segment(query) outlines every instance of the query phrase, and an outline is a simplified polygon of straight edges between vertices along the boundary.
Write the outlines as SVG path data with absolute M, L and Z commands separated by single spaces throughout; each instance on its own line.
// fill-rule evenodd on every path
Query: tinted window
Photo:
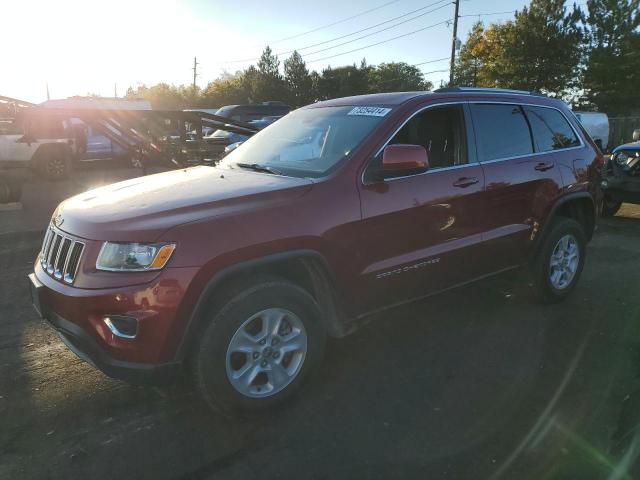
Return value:
M 528 125 L 522 109 L 518 105 L 498 104 L 471 104 L 476 135 L 477 148 L 480 161 L 487 161 L 524 155 L 533 153 L 532 139 Z
M 530 123 L 537 149 L 537 151 L 543 152 L 576 146 L 580 143 L 573 130 L 563 115 L 557 110 L 550 108 L 526 106 L 525 111 L 528 119 Z
M 422 145 L 427 150 L 430 169 L 448 167 L 467 163 L 467 155 L 464 122 L 464 113 L 461 105 L 430 108 L 412 118 L 392 139 L 388 144 L 407 144 Z

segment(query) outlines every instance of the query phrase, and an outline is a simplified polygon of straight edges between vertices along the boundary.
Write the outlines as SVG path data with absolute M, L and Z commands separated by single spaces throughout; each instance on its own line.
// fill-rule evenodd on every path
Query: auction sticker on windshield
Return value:
M 388 114 L 391 110 L 391 108 L 375 107 L 363 106 L 358 107 L 354 107 L 348 114 L 349 115 L 374 116 L 378 117 L 382 117 Z

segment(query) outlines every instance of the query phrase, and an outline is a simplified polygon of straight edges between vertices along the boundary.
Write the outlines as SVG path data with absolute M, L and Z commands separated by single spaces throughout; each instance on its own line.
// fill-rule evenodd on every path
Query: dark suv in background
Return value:
M 356 329 L 370 314 L 518 267 L 529 267 L 538 297 L 545 302 L 562 301 L 575 287 L 586 259 L 585 248 L 594 231 L 601 153 L 563 102 L 527 92 L 456 88 L 427 92 L 377 94 L 320 102 L 295 111 L 255 135 L 215 167 L 195 167 L 139 178 L 86 192 L 62 202 L 55 212 L 29 280 L 35 305 L 73 351 L 110 375 L 126 379 L 155 378 L 187 371 L 208 403 L 227 411 L 273 405 L 293 393 L 321 360 L 326 336 L 340 337 Z

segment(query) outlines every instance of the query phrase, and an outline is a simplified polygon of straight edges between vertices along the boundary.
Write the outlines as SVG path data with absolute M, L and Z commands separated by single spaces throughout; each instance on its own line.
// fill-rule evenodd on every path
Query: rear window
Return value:
M 487 161 L 520 156 L 534 153 L 530 131 L 523 111 L 520 106 L 508 104 L 472 104 L 471 107 L 476 135 L 477 150 L 480 161 Z
M 532 129 L 535 143 L 538 151 L 543 152 L 579 146 L 580 142 L 575 133 L 566 119 L 558 110 L 552 108 L 525 106 L 524 108 Z

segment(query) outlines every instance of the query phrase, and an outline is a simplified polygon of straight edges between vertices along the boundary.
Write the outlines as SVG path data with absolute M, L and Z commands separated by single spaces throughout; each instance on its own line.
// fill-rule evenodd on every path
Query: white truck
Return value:
M 50 179 L 60 179 L 67 176 L 76 147 L 76 142 L 70 123 L 66 120 L 50 117 L 39 120 L 17 117 L 12 119 L 0 120 L 0 170 L 9 170 L 26 167 L 35 171 L 44 177 Z

